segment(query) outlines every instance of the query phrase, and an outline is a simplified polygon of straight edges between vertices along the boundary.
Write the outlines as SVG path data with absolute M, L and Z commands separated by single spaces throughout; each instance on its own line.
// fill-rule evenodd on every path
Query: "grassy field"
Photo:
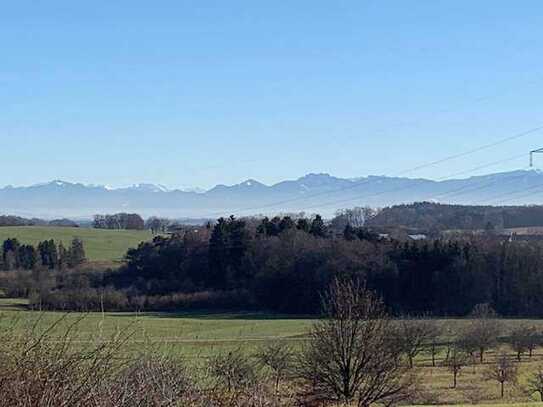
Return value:
M 0 299 L 0 330 L 6 330 L 12 324 L 8 321 L 18 320 L 17 329 L 38 323 L 45 328 L 62 318 L 57 328 L 60 334 L 68 326 L 79 320 L 77 335 L 83 342 L 97 336 L 109 337 L 116 332 L 132 332 L 131 340 L 126 344 L 126 351 L 145 349 L 145 345 L 181 357 L 189 363 L 200 363 L 211 356 L 239 348 L 251 354 L 261 346 L 271 341 L 283 340 L 296 348 L 300 347 L 313 321 L 308 319 L 294 319 L 275 315 L 243 313 L 200 314 L 196 313 L 114 313 L 66 314 L 54 312 L 35 312 L 26 310 L 24 300 Z M 535 406 L 538 399 L 527 395 L 525 387 L 530 374 L 543 366 L 543 348 L 537 350 L 532 358 L 525 356 L 519 365 L 520 379 L 516 386 L 506 385 L 506 399 L 500 399 L 498 384 L 485 378 L 485 373 L 499 352 L 505 350 L 514 358 L 510 349 L 505 345 L 488 352 L 484 365 L 478 363 L 463 368 L 458 379 L 458 388 L 452 389 L 452 375 L 440 362 L 436 367 L 432 367 L 430 355 L 422 353 L 416 360 L 415 367 L 423 393 L 427 395 L 423 405 L 504 405 Z M 520 324 L 531 324 L 543 329 L 543 320 L 503 320 L 507 332 Z M 454 328 L 466 323 L 465 320 L 438 320 L 442 324 Z
M 311 321 L 306 319 L 295 319 L 273 315 L 249 313 L 215 314 L 185 313 L 145 313 L 141 314 L 131 313 L 90 313 L 85 315 L 77 313 L 66 314 L 59 312 L 35 312 L 25 310 L 25 300 L 0 299 L 0 313 L 7 317 L 0 321 L 0 329 L 5 328 L 8 320 L 19 319 L 18 325 L 32 324 L 40 318 L 40 326 L 47 327 L 60 318 L 64 318 L 58 328 L 59 332 L 80 318 L 84 318 L 79 324 L 77 331 L 82 340 L 98 334 L 108 337 L 117 332 L 132 332 L 131 344 L 135 346 L 150 343 L 160 346 L 169 351 L 187 358 L 207 357 L 227 349 L 243 348 L 249 350 L 271 340 L 282 340 L 298 343 L 310 326 Z
M 83 240 L 87 257 L 89 261 L 106 262 L 117 261 L 121 260 L 126 253 L 127 249 L 137 246 L 140 242 L 152 239 L 151 231 L 102 230 L 87 228 L 76 228 L 40 226 L 31 226 L 29 227 L 0 227 L 0 242 L 8 238 L 16 238 L 23 243 L 35 245 L 44 240 L 53 239 L 58 242 L 61 240 L 66 247 L 75 236 Z

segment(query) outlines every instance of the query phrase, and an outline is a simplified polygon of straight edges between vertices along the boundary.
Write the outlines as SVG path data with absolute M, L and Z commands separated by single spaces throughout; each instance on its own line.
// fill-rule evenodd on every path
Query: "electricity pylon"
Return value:
M 539 153 L 543 153 L 543 148 L 539 148 L 541 149 L 532 150 L 530 153 L 530 167 L 533 167 L 534 165 L 534 154 Z

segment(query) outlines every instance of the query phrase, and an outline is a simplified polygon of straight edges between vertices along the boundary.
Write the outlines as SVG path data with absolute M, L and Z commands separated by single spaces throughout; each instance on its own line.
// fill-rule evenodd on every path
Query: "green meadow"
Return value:
M 307 332 L 314 320 L 259 313 L 199 313 L 195 312 L 175 313 L 75 313 L 29 311 L 25 300 L 11 299 L 0 299 L 0 332 L 12 331 L 40 333 L 49 328 L 48 340 L 54 340 L 56 333 L 59 338 L 70 328 L 73 344 L 90 342 L 98 338 L 106 340 L 116 335 L 125 335 L 127 339 L 123 349 L 127 353 L 151 350 L 180 357 L 189 365 L 204 363 L 209 357 L 241 348 L 246 354 L 254 354 L 259 348 L 272 341 L 283 341 L 298 350 L 305 340 Z M 507 405 L 536 406 L 537 398 L 526 393 L 525 387 L 530 375 L 543 366 L 543 349 L 537 349 L 532 358 L 524 356 L 519 366 L 520 377 L 517 385 L 506 386 L 506 399 L 499 398 L 499 386 L 486 378 L 485 373 L 500 351 L 507 351 L 514 359 L 514 354 L 503 342 L 499 347 L 488 352 L 484 364 L 475 364 L 464 367 L 458 379 L 458 388 L 453 389 L 451 372 L 441 363 L 446 354 L 444 348 L 439 356 L 437 366 L 432 366 L 430 355 L 424 352 L 417 357 L 415 364 L 421 392 L 428 395 L 424 405 L 482 405 L 503 406 Z M 505 334 L 519 324 L 531 324 L 543 329 L 543 320 L 503 320 L 506 330 Z M 454 330 L 460 328 L 467 321 L 459 319 L 435 321 Z M 449 338 L 443 337 L 444 343 Z
M 137 247 L 139 243 L 152 239 L 151 231 L 107 230 L 87 228 L 54 227 L 44 226 L 26 226 L 24 227 L 0 227 L 0 242 L 10 238 L 16 238 L 21 242 L 27 244 L 37 245 L 40 241 L 52 239 L 58 242 L 62 242 L 66 247 L 76 237 L 80 238 L 83 242 L 88 260 L 94 262 L 112 262 L 121 261 L 129 248 Z
M 74 313 L 30 311 L 26 309 L 26 300 L 0 299 L 0 313 L 4 318 L 0 319 L 0 328 L 5 329 L 11 324 L 13 329 L 21 330 L 34 325 L 45 328 L 57 323 L 55 330 L 60 334 L 76 322 L 78 328 L 73 330 L 78 339 L 84 341 L 101 336 L 106 338 L 119 333 L 128 334 L 130 338 L 126 345 L 136 348 L 145 345 L 157 346 L 181 356 L 190 358 L 202 356 L 206 357 L 226 349 L 239 348 L 252 349 L 271 340 L 283 340 L 295 343 L 300 342 L 312 322 L 308 319 L 300 319 L 257 313 L 214 313 L 210 314 L 190 312 L 184 313 Z

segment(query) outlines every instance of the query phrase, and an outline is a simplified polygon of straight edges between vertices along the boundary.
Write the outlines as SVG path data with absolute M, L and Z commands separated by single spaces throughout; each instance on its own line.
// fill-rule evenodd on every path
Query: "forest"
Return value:
M 102 307 L 108 310 L 142 310 L 221 309 L 258 310 L 292 314 L 315 314 L 319 312 L 322 291 L 336 278 L 360 281 L 383 298 L 389 312 L 398 315 L 464 316 L 477 304 L 488 303 L 502 316 L 543 316 L 543 244 L 536 241 L 526 242 L 510 241 L 491 233 L 445 239 L 415 241 L 394 239 L 377 234 L 370 227 L 354 227 L 347 223 L 340 232 L 318 215 L 310 218 L 290 216 L 256 219 L 219 218 L 215 224 L 197 228 L 191 228 L 169 235 L 160 235 L 127 252 L 125 264 L 118 269 L 98 270 L 77 268 L 59 273 L 52 268 L 31 272 L 35 283 L 28 291 L 34 304 L 53 309 L 95 310 Z

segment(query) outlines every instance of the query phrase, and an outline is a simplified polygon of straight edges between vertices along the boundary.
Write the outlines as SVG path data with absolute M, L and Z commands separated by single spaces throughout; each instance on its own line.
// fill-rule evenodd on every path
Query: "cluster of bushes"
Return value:
M 32 270 L 38 267 L 42 267 L 50 269 L 56 269 L 73 268 L 83 264 L 86 260 L 84 245 L 82 241 L 78 238 L 74 238 L 67 249 L 62 242 L 57 243 L 53 240 L 44 241 L 39 243 L 37 247 L 26 244 L 22 244 L 15 238 L 11 238 L 3 241 L 0 262 L 0 270 L 10 271 L 19 269 L 26 270 Z
M 267 406 L 281 406 L 304 405 L 295 394 L 278 394 L 278 387 L 286 372 L 273 370 L 274 364 L 269 360 L 270 350 L 263 350 L 263 356 L 258 355 L 255 359 L 239 350 L 213 357 L 202 366 L 188 366 L 182 359 L 162 355 L 151 348 L 134 354 L 127 354 L 121 350 L 131 339 L 125 332 L 109 338 L 92 337 L 82 340 L 79 332 L 74 327 L 61 331 L 58 337 L 52 335 L 45 330 L 26 332 L 26 336 L 3 334 L 0 346 L 0 390 L 2 405 L 17 407 L 49 406 L 100 407 L 160 406 L 167 407 L 181 406 L 202 407 Z M 283 366 L 290 368 L 293 354 L 288 350 L 288 358 L 282 359 Z M 280 346 L 269 348 L 274 351 L 286 349 Z
M 60 310 L 93 311 L 101 310 L 114 311 L 173 311 L 196 310 L 211 310 L 215 311 L 237 309 L 250 310 L 253 306 L 250 302 L 250 297 L 247 291 L 241 290 L 219 291 L 203 291 L 192 293 L 174 293 L 162 295 L 132 295 L 126 291 L 117 290 L 111 287 L 99 288 L 88 287 L 84 288 L 70 288 L 54 289 L 41 287 L 41 289 L 30 291 L 29 298 L 29 305 L 32 309 L 43 310 Z
M 117 214 L 109 215 L 95 215 L 93 222 L 93 227 L 97 229 L 123 230 L 143 230 L 145 227 L 145 223 L 143 219 L 140 215 L 136 214 L 122 213 Z

